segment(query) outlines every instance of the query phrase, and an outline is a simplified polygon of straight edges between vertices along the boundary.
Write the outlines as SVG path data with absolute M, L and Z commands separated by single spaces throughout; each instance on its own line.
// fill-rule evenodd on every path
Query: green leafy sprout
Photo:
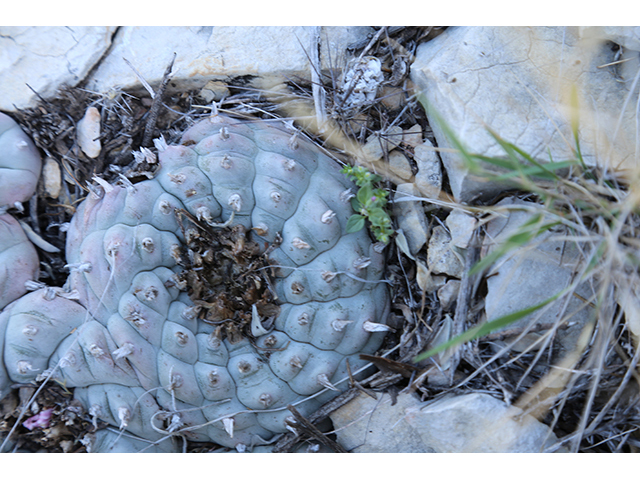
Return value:
M 342 169 L 342 173 L 355 182 L 359 189 L 356 195 L 351 200 L 352 207 L 356 213 L 349 218 L 346 228 L 346 233 L 351 233 L 359 231 L 365 226 L 365 220 L 369 221 L 371 231 L 376 239 L 388 245 L 391 235 L 395 232 L 391 226 L 391 219 L 385 208 L 388 201 L 388 192 L 376 185 L 383 179 L 378 175 L 372 173 L 362 166 L 355 166 L 347 165 Z

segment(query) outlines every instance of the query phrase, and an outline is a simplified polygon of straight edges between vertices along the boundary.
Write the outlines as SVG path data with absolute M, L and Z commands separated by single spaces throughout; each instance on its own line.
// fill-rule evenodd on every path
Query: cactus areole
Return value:
M 291 426 L 289 404 L 307 416 L 348 386 L 348 368 L 355 373 L 367 364 L 358 355 L 374 353 L 382 343 L 389 307 L 389 295 L 383 278 L 384 260 L 365 229 L 347 234 L 346 225 L 353 211 L 346 192 L 354 187 L 337 164 L 312 143 L 293 136 L 283 127 L 261 121 L 239 121 L 217 114 L 198 123 L 185 132 L 180 144 L 161 148 L 158 169 L 153 178 L 135 184 L 97 185 L 76 211 L 67 234 L 66 257 L 71 271 L 64 290 L 40 289 L 23 296 L 0 312 L 0 352 L 5 360 L 0 371 L 0 395 L 6 395 L 11 385 L 49 377 L 71 388 L 89 416 L 109 423 L 122 433 L 105 433 L 94 442 L 93 451 L 140 450 L 156 442 L 154 448 L 170 452 L 178 446 L 177 437 L 195 441 L 212 441 L 220 445 L 241 450 L 271 443 Z

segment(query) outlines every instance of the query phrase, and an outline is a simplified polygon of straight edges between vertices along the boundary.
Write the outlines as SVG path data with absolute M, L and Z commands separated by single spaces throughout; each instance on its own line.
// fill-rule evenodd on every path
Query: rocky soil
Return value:
M 0 68 L 0 109 L 15 119 L 34 142 L 43 157 L 43 173 L 35 196 L 12 214 L 28 227 L 40 258 L 38 282 L 61 288 L 66 280 L 65 227 L 94 184 L 126 178 L 133 183 L 153 176 L 157 138 L 173 144 L 190 124 L 217 111 L 244 119 L 286 118 L 293 129 L 317 143 L 338 163 L 362 165 L 383 177 L 378 186 L 387 191 L 394 235 L 384 250 L 392 295 L 390 329 L 378 353 L 366 357 L 378 370 L 318 410 L 268 448 L 274 451 L 404 452 L 638 452 L 640 419 L 637 364 L 640 329 L 637 268 L 638 209 L 634 179 L 639 171 L 637 119 L 640 37 L 637 28 L 385 27 L 197 27 L 0 27 L 0 48 L 9 58 Z M 96 430 L 106 427 L 78 405 L 65 385 L 49 384 L 24 412 L 38 385 L 18 384 L 0 403 L 0 436 L 5 451 L 83 452 Z M 497 319 L 510 319 L 452 346 L 446 342 Z M 188 442 L 189 452 L 224 451 L 214 443 Z M 415 357 L 439 346 L 447 346 L 428 358 Z M 557 163 L 580 157 L 581 163 Z M 515 157 L 528 168 L 514 167 Z M 472 268 L 484 258 L 483 269 Z

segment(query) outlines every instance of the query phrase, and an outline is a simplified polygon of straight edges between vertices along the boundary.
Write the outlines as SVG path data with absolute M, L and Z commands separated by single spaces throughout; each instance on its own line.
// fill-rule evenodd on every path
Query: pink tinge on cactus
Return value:
M 49 408 L 44 410 L 24 421 L 22 425 L 29 430 L 33 430 L 37 428 L 47 428 L 49 427 L 53 412 L 53 408 Z

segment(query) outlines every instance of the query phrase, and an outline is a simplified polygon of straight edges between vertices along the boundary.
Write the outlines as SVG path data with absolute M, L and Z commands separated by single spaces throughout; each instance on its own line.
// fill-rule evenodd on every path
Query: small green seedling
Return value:
M 342 170 L 342 173 L 355 182 L 359 189 L 356 195 L 351 201 L 353 209 L 357 212 L 349 218 L 346 229 L 347 233 L 357 232 L 363 228 L 365 224 L 365 219 L 369 220 L 371 230 L 376 239 L 388 245 L 390 238 L 394 231 L 391 225 L 391 219 L 385 208 L 387 201 L 388 192 L 379 187 L 375 187 L 376 183 L 381 181 L 382 179 L 378 174 L 373 174 L 363 167 L 346 165 Z

